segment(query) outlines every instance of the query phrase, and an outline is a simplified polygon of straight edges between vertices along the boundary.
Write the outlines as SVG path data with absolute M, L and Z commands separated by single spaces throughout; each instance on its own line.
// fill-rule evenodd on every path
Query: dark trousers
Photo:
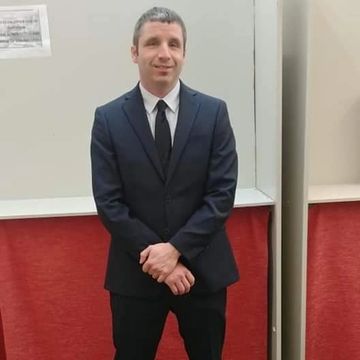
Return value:
M 225 327 L 226 288 L 216 293 L 196 295 L 190 294 L 175 296 L 170 293 L 163 297 L 154 299 L 129 297 L 111 293 L 110 297 L 112 313 L 113 329 L 113 339 L 116 350 L 114 360 L 154 360 L 168 312 L 172 311 L 176 316 L 179 324 L 179 331 L 183 339 L 186 351 L 190 360 L 220 360 L 224 341 Z

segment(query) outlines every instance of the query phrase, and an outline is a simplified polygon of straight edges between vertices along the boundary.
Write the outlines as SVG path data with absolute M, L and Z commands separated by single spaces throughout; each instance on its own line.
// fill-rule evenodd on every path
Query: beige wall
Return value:
M 305 332 L 306 271 L 307 227 L 307 154 L 308 145 L 306 114 L 307 110 L 308 66 L 307 62 L 308 56 L 308 7 L 310 0 L 285 0 L 283 14 L 283 149 L 282 194 L 283 198 L 282 217 L 282 332 L 282 358 L 288 360 L 304 360 Z
M 282 350 L 284 359 L 305 360 L 306 298 L 307 238 L 308 191 L 309 185 L 324 185 L 354 183 L 360 183 L 360 2 L 356 0 L 284 0 L 283 39 L 283 206 L 282 231 L 283 305 Z
M 360 183 L 360 2 L 356 0 L 312 0 L 310 6 L 310 28 L 309 47 L 308 120 L 310 137 L 309 146 L 309 181 L 312 185 L 352 183 Z

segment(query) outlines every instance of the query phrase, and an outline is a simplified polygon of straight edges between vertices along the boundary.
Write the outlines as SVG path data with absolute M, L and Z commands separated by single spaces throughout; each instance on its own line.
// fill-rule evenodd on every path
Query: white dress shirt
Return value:
M 166 116 L 169 124 L 172 142 L 173 144 L 176 127 L 177 123 L 179 106 L 180 81 L 178 81 L 174 88 L 163 98 L 159 98 L 155 96 L 148 91 L 141 84 L 139 84 L 145 107 L 150 127 L 153 137 L 155 137 L 155 122 L 157 111 L 156 105 L 159 100 L 163 100 L 167 105 L 166 112 Z

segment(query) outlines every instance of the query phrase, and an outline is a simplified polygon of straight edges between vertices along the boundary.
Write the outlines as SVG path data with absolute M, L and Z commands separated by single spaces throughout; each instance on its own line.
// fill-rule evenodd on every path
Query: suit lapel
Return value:
M 166 182 L 168 183 L 173 175 L 176 167 L 186 144 L 199 108 L 199 104 L 196 100 L 196 92 L 188 88 L 181 82 L 180 94 L 180 98 L 178 118 L 177 123 L 173 147 L 171 155 L 169 167 Z
M 143 145 L 144 149 L 163 181 L 165 181 L 165 178 L 154 141 L 148 121 L 146 112 L 140 90 L 137 85 L 129 94 L 126 101 L 124 105 L 124 110 L 130 124 L 133 128 L 136 134 Z

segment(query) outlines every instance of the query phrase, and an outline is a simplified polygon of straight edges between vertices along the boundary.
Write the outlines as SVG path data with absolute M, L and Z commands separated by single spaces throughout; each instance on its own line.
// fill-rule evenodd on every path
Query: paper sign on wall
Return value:
M 46 5 L 35 5 L 32 6 L 0 7 L 0 59 L 26 57 L 51 56 L 49 31 Z

